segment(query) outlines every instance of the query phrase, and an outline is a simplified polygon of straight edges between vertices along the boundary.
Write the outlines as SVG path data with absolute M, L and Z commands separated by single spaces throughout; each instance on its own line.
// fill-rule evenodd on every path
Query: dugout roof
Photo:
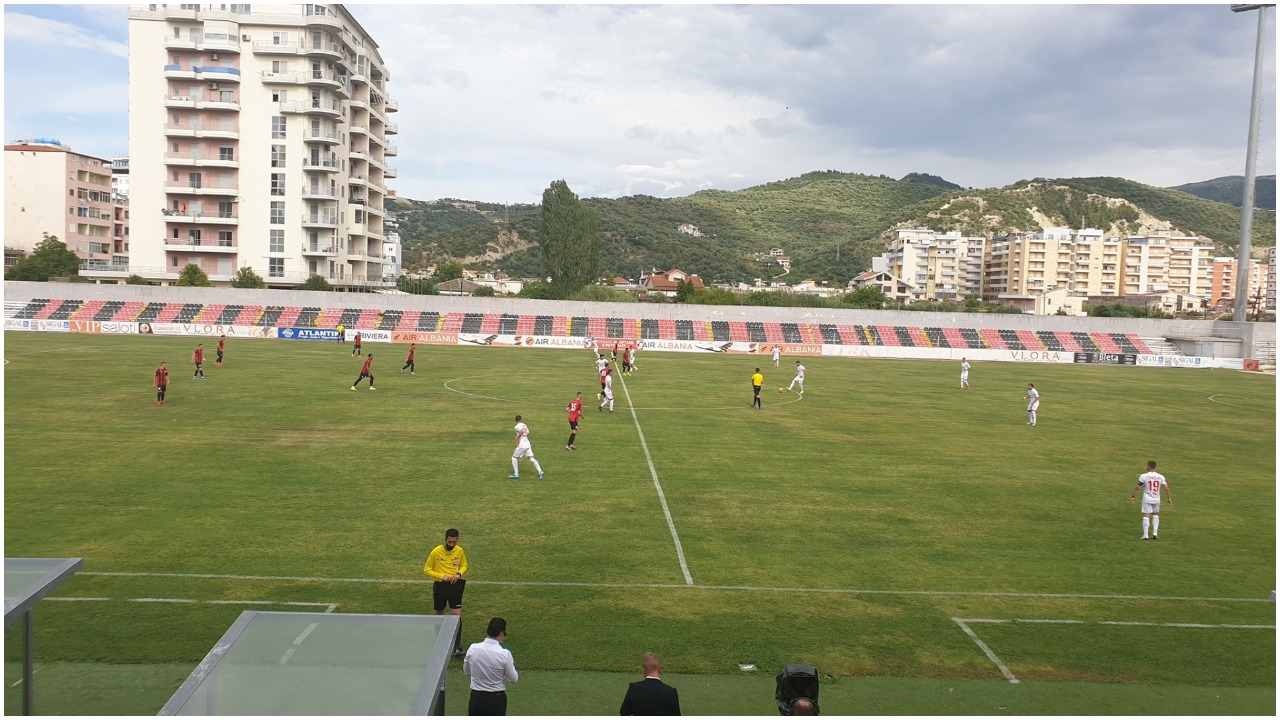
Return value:
M 342 614 L 244 611 L 161 710 L 160 715 L 413 715 L 442 714 L 445 676 L 460 619 L 452 615 Z
M 4 586 L 5 602 L 5 623 L 6 627 L 36 605 L 40 600 L 49 595 L 83 566 L 83 559 L 5 558 Z

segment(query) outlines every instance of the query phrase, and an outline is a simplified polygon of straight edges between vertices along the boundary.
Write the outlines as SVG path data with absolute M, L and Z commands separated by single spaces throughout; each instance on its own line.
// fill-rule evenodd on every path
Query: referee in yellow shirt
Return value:
M 753 409 L 762 409 L 760 394 L 764 379 L 758 366 L 751 378 L 752 385 L 754 396 L 752 405 Z
M 464 656 L 461 646 L 461 619 L 462 599 L 466 581 L 463 577 L 469 568 L 465 553 L 458 543 L 459 533 L 457 529 L 451 528 L 446 531 L 444 544 L 436 546 L 431 552 L 424 566 L 424 573 L 435 581 L 433 587 L 433 597 L 435 614 L 442 615 L 447 604 L 455 616 L 459 616 L 458 631 L 455 637 L 454 656 Z

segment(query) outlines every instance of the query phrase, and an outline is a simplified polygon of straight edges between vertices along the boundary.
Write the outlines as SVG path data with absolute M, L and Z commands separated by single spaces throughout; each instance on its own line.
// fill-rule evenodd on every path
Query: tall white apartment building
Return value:
M 915 286 L 916 300 L 939 301 L 959 301 L 970 295 L 981 295 L 984 251 L 986 239 L 982 237 L 966 237 L 957 232 L 938 233 L 926 228 L 896 229 L 887 251 L 884 255 L 886 272 Z
M 397 173 L 387 162 L 398 150 L 386 139 L 399 131 L 388 115 L 399 110 L 387 93 L 389 74 L 372 39 L 342 5 L 154 4 L 130 7 L 130 197 L 133 210 L 130 271 L 151 280 L 173 283 L 186 263 L 197 263 L 216 284 L 228 284 L 240 268 L 250 266 L 273 287 L 291 287 L 317 274 L 341 289 L 367 289 L 393 285 L 384 276 L 384 204 L 387 180 Z
M 1211 292 L 1211 282 L 1214 246 L 1202 243 L 1198 237 L 1175 235 L 1167 231 L 1161 231 L 1145 236 L 1130 236 L 1125 238 L 1122 295 L 1133 295 L 1169 291 L 1209 299 Z
M 1118 295 L 1120 290 L 1121 242 L 1115 238 L 1105 239 L 1102 230 L 1088 228 L 1079 230 L 1051 227 L 1035 233 L 1014 232 L 992 241 L 986 257 L 983 291 L 986 300 L 1029 300 L 1042 293 L 1057 288 L 1065 288 L 1070 297 L 1085 297 L 1093 295 Z
M 1277 264 L 1276 247 L 1274 246 L 1268 249 L 1268 259 L 1266 289 L 1266 307 L 1274 310 L 1277 306 Z

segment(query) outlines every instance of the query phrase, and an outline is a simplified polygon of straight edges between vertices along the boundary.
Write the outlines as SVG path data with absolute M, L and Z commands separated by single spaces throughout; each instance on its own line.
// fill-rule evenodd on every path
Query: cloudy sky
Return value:
M 581 197 L 681 196 L 706 188 L 733 190 L 823 169 L 886 175 L 929 172 L 965 186 L 993 188 L 1031 177 L 1119 176 L 1162 187 L 1243 173 L 1258 13 L 1233 14 L 1226 5 L 483 5 L 351 3 L 347 6 L 378 43 L 391 75 L 390 96 L 400 102 L 398 176 L 390 185 L 403 197 L 537 202 L 549 182 L 564 178 Z M 4 138 L 57 137 L 78 150 L 106 157 L 127 154 L 128 35 L 125 5 L 6 5 L 4 11 Z M 1275 21 L 1270 11 L 1258 174 L 1276 173 Z

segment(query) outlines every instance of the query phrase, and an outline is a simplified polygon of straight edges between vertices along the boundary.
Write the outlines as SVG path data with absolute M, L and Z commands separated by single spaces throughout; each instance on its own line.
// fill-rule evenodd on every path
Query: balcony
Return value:
M 305 114 L 327 116 L 339 121 L 345 121 L 346 117 L 347 109 L 342 103 L 336 100 L 311 100 L 313 101 L 301 103 L 302 106 L 301 111 Z
M 333 72 L 319 71 L 314 70 L 308 73 L 304 73 L 304 80 L 308 85 L 333 89 L 342 89 L 346 82 L 345 76 L 340 76 Z
M 315 172 L 326 172 L 335 173 L 340 170 L 340 163 L 336 158 L 326 159 L 303 158 L 303 167 L 304 171 Z
M 238 128 L 233 126 L 213 128 L 207 127 L 200 123 L 165 124 L 165 135 L 172 137 L 222 139 L 237 139 L 239 135 Z
M 166 79 L 195 80 L 195 68 L 184 70 L 181 65 L 173 64 L 165 64 L 163 67 L 163 75 Z
M 390 113 L 399 111 L 399 105 L 398 101 L 388 99 L 385 104 L 386 106 L 386 112 Z
M 224 159 L 220 157 L 207 157 L 199 153 L 171 153 L 165 153 L 165 163 L 169 165 L 185 166 L 206 167 L 239 168 L 239 162 L 234 159 Z
M 208 213 L 194 211 L 162 209 L 161 213 L 165 218 L 165 222 L 189 224 L 194 223 L 220 225 L 238 225 L 238 215 L 234 212 L 225 212 L 221 211 Z
M 360 174 L 353 174 L 348 177 L 348 183 L 352 185 L 367 186 L 368 184 L 367 176 Z
M 222 195 L 237 196 L 239 192 L 237 183 L 233 181 L 224 183 L 219 181 L 196 182 L 165 180 L 165 192 L 177 194 L 212 195 Z
M 240 83 L 240 70 L 237 68 L 222 66 L 193 66 L 193 70 L 197 78 L 204 81 L 217 82 L 236 83 Z
M 166 251 L 183 251 L 201 253 L 227 253 L 234 254 L 238 252 L 238 246 L 233 242 L 220 241 L 210 242 L 205 242 L 200 239 L 182 239 L 166 238 L 164 243 Z
M 353 162 L 358 161 L 366 161 L 370 160 L 365 149 L 350 149 L 349 152 L 348 159 Z
M 304 185 L 301 196 L 303 200 L 312 200 L 331 201 L 339 198 L 335 189 L 323 187 L 305 187 Z
M 297 42 L 258 41 L 253 43 L 253 53 L 258 54 L 297 55 L 301 49 L 301 43 Z
M 393 178 L 398 177 L 398 171 L 396 167 L 392 166 L 385 166 L 384 176 L 387 178 Z
M 307 14 L 304 18 L 304 25 L 308 27 L 328 27 L 340 31 L 342 30 L 342 22 L 336 17 L 327 14 L 315 13 L 313 14 Z
M 221 109 L 239 111 L 239 102 L 234 99 L 206 99 L 198 97 L 165 94 L 164 99 L 164 107 L 174 109 Z
M 322 57 L 339 61 L 343 60 L 343 56 L 341 48 L 337 43 L 327 42 L 313 42 L 304 46 L 302 50 L 304 55 L 315 57 Z
M 385 134 L 388 135 L 398 134 L 399 132 L 398 123 L 392 122 L 387 122 L 385 125 Z
M 263 84 L 278 85 L 300 85 L 305 84 L 306 80 L 305 74 L 300 72 L 278 72 L 264 71 L 261 76 Z
M 311 142 L 335 145 L 343 141 L 343 134 L 335 130 L 325 130 L 307 129 L 303 135 L 304 142 Z
M 350 126 L 350 129 L 353 134 L 357 134 L 369 135 L 369 129 L 367 124 L 358 124 L 353 122 Z
M 302 217 L 302 223 L 303 227 L 312 228 L 325 228 L 336 229 L 338 225 L 338 217 L 337 213 L 319 213 L 317 214 L 304 214 Z
M 302 246 L 302 255 L 307 256 L 338 256 L 337 248 L 333 244 L 315 243 L 308 244 L 304 243 Z

